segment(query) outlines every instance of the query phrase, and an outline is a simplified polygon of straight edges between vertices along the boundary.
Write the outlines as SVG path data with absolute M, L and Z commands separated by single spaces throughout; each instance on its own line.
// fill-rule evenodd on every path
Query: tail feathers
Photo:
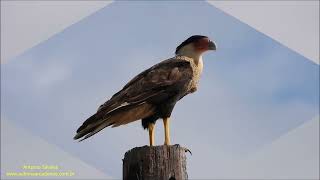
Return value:
M 98 120 L 97 115 L 98 114 L 95 114 L 93 115 L 86 120 L 77 130 L 76 132 L 78 133 L 84 129 L 88 127 L 88 125 L 89 125 L 96 122 Z
M 103 116 L 103 112 L 101 112 L 97 113 L 89 118 L 81 125 L 77 131 L 77 133 L 74 138 L 75 140 L 77 139 L 84 138 L 79 141 L 82 141 L 92 136 L 100 131 L 106 127 L 110 126 L 115 127 L 129 123 L 137 120 L 142 119 L 151 115 L 154 114 L 155 108 L 155 107 L 149 104 L 145 103 L 140 103 L 142 104 L 131 106 L 129 106 L 123 107 L 109 114 Z
M 85 137 L 78 141 L 80 142 L 90 137 L 99 132 L 106 127 L 111 125 L 110 122 L 106 121 L 108 122 L 105 122 L 99 125 L 93 129 L 94 130 L 90 132 L 86 134 L 85 133 Z M 84 136 L 83 134 L 81 137 L 78 138 L 80 138 Z
M 79 139 L 95 130 L 98 126 L 104 122 L 103 120 L 99 120 L 101 119 L 96 115 L 98 114 L 95 114 L 93 115 L 89 118 L 78 128 L 76 132 L 78 133 L 74 136 L 73 140 L 74 139 L 75 140 Z

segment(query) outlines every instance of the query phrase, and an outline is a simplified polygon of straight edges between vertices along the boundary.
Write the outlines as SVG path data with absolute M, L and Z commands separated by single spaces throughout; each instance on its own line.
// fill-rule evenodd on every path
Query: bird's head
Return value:
M 193 35 L 181 43 L 176 49 L 175 53 L 176 55 L 180 55 L 191 56 L 191 57 L 196 55 L 200 56 L 205 52 L 211 50 L 216 50 L 216 44 L 212 41 L 206 36 L 198 35 Z

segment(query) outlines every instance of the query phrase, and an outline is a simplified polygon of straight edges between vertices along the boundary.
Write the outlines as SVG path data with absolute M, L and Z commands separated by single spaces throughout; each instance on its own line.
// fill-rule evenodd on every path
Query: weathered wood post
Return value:
M 183 180 L 188 179 L 186 168 L 186 148 L 184 148 L 179 145 L 172 145 L 168 146 L 162 145 L 164 146 L 149 146 L 137 147 L 132 149 L 125 153 L 123 161 L 123 180 Z

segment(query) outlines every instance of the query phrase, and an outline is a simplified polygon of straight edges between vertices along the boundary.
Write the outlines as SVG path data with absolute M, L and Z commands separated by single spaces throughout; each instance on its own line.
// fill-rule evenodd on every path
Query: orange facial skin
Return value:
M 195 43 L 195 47 L 197 51 L 201 52 L 201 53 L 206 51 L 209 50 L 209 44 L 210 40 L 208 38 L 205 38 L 201 39 Z

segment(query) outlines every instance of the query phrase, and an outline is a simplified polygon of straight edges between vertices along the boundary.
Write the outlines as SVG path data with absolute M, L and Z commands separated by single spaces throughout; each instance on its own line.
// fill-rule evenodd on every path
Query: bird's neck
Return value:
M 203 64 L 202 59 L 202 53 L 196 51 L 193 46 L 189 45 L 182 47 L 177 53 L 177 55 L 184 56 L 188 57 L 193 59 L 195 64 L 198 65 Z

